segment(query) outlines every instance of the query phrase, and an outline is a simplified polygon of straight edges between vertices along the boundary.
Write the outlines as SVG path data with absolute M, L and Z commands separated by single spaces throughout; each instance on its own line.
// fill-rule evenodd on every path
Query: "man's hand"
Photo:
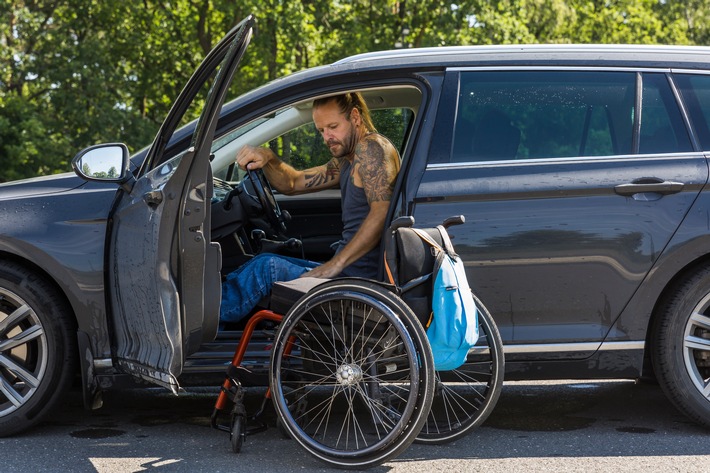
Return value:
M 327 262 L 310 270 L 305 272 L 301 277 L 309 277 L 322 278 L 327 279 L 336 277 L 343 271 L 343 266 L 333 260 Z
M 270 149 L 263 147 L 255 147 L 250 145 L 246 145 L 240 149 L 236 157 L 236 164 L 242 169 L 247 170 L 245 169 L 253 170 L 265 167 L 270 161 L 276 157 L 274 153 Z

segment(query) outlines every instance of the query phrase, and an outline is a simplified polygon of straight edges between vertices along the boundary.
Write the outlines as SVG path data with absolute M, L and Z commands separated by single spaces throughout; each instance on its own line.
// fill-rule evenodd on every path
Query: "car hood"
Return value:
M 31 178 L 4 183 L 0 184 L 0 200 L 28 196 L 59 193 L 71 190 L 86 184 L 87 183 L 72 172 Z

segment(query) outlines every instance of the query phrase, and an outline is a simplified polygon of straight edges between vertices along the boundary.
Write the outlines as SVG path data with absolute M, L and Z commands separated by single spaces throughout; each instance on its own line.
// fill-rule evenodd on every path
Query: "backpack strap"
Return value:
M 422 230 L 414 228 L 412 229 L 419 237 L 433 248 L 435 253 L 435 258 L 433 266 L 430 275 L 433 283 L 442 264 L 444 256 L 450 254 L 440 245 L 428 234 Z M 444 229 L 444 234 L 446 233 Z
M 445 251 L 443 247 L 440 245 L 432 238 L 425 232 L 420 229 L 416 228 L 411 228 L 411 230 L 415 232 L 420 238 L 431 246 L 435 249 L 439 251 Z
M 455 251 L 449 235 L 447 230 L 443 225 L 439 225 L 436 227 L 439 232 L 441 236 L 445 251 L 450 257 L 455 259 L 458 258 L 458 254 Z

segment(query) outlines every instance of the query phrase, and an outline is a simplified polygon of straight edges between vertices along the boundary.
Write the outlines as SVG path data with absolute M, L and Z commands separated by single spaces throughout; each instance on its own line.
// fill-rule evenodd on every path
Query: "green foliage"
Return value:
M 212 46 L 247 14 L 254 13 L 258 20 L 254 37 L 231 93 L 235 96 L 285 74 L 337 60 L 349 55 L 398 47 L 431 47 L 462 44 L 538 43 L 645 43 L 710 44 L 710 0 L 463 0 L 456 2 L 441 0 L 303 0 L 299 2 L 280 0 L 99 0 L 0 0 L 0 181 L 70 170 L 69 159 L 82 148 L 95 143 L 123 141 L 134 151 L 150 143 L 161 122 L 189 76 Z

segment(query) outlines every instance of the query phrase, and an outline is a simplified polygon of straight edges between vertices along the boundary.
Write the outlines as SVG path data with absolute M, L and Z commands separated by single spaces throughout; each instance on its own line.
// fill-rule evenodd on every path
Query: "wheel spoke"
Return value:
M 40 337 L 45 333 L 42 327 L 38 325 L 35 325 L 8 339 L 0 342 L 0 352 L 7 351 L 29 342 Z
M 16 407 L 22 406 L 23 401 L 23 396 L 19 393 L 4 379 L 0 377 L 0 393 L 4 394 L 7 399 Z
M 705 398 L 710 398 L 710 383 L 705 383 L 704 388 L 702 391 L 702 395 L 703 394 Z
M 707 316 L 701 313 L 695 313 L 691 314 L 690 320 L 693 324 L 705 329 L 710 330 L 710 317 Z
M 697 350 L 710 351 L 710 340 L 703 338 L 695 336 L 687 336 L 684 341 L 685 348 L 693 349 Z
M 4 319 L 0 321 L 0 336 L 2 336 L 9 331 L 9 329 L 13 327 L 22 320 L 30 313 L 31 309 L 26 305 L 21 305 Z
M 19 365 L 9 358 L 4 356 L 0 355 L 0 367 L 5 368 L 32 388 L 36 388 L 39 384 L 39 380 L 30 372 L 23 367 Z
M 327 433 L 327 429 L 335 401 L 336 400 L 338 391 L 337 391 L 332 395 L 312 407 L 301 416 L 304 418 L 312 418 L 303 428 L 305 430 L 313 425 L 317 422 L 312 436 L 316 436 L 323 429 L 322 433 L 325 437 Z
M 344 445 L 342 449 L 347 450 L 349 449 L 351 432 L 353 433 L 356 449 L 358 448 L 357 425 L 354 409 L 353 389 L 344 389 L 343 392 L 347 405 L 345 412 L 345 418 L 341 426 L 339 434 L 333 446 L 338 448 L 344 435 Z

